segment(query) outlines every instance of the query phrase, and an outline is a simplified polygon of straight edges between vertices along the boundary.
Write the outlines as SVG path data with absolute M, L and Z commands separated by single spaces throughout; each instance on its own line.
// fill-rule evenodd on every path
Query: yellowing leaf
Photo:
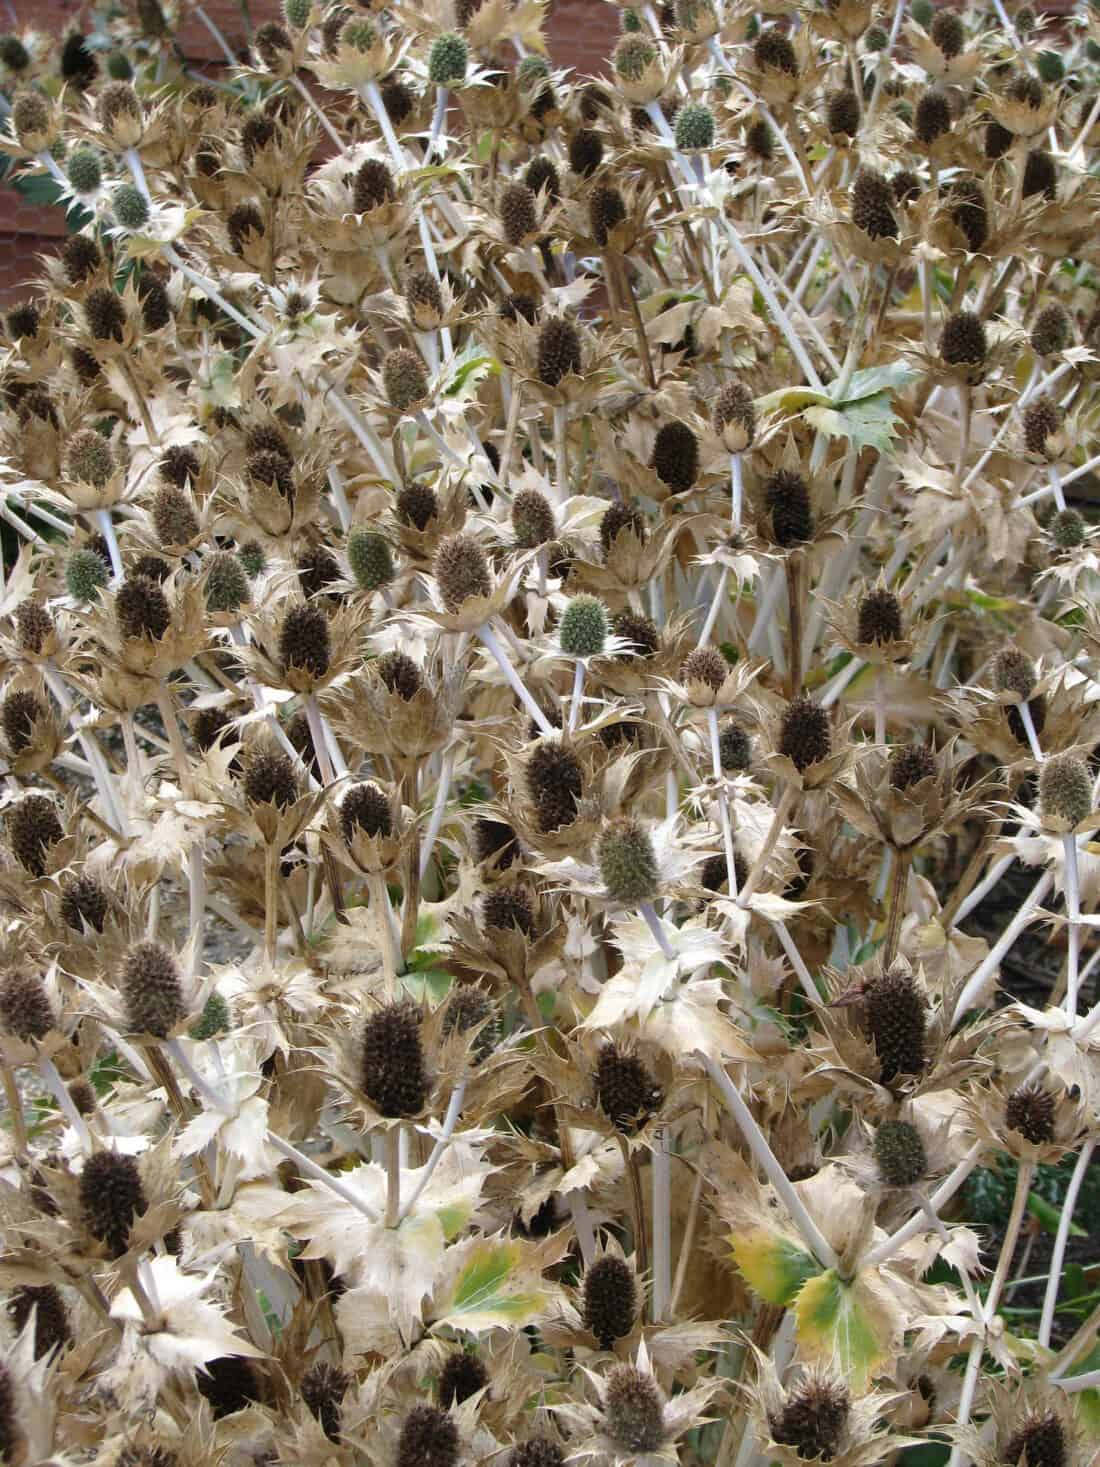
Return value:
M 891 1356 L 896 1320 L 875 1283 L 860 1275 L 845 1283 L 834 1270 L 829 1270 L 804 1283 L 794 1306 L 798 1340 L 804 1354 L 811 1360 L 824 1365 L 832 1365 L 847 1377 L 856 1391 L 865 1391 L 871 1377 Z
M 452 1248 L 449 1255 L 455 1269 L 448 1289 L 444 1290 L 436 1311 L 436 1324 L 477 1333 L 502 1326 L 522 1328 L 546 1313 L 557 1297 L 558 1289 L 542 1279 L 542 1270 L 552 1259 L 545 1245 L 532 1245 L 516 1240 L 478 1238 L 469 1240 Z M 549 1239 L 555 1256 L 561 1252 L 556 1239 Z
M 784 1235 L 760 1229 L 736 1233 L 732 1240 L 732 1250 L 735 1262 L 752 1289 L 770 1304 L 787 1305 L 793 1301 L 808 1280 L 820 1271 L 820 1265 L 812 1255 Z

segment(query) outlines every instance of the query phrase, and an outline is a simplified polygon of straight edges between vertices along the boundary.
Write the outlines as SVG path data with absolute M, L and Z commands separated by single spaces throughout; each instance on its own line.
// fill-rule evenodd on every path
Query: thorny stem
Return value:
M 25 1110 L 16 1080 L 11 1069 L 7 1063 L 0 1061 L 0 1074 L 11 1123 L 15 1155 L 19 1158 L 26 1158 L 28 1151 L 28 1137 Z
M 672 1221 L 671 1176 L 668 1130 L 662 1130 L 656 1138 L 651 1154 L 652 1211 L 653 1255 L 652 1318 L 655 1323 L 669 1316 L 671 1285 L 671 1225 Z
M 638 1151 L 631 1149 L 623 1136 L 619 1134 L 618 1139 L 628 1180 L 631 1203 L 633 1239 L 637 1262 L 636 1267 L 638 1274 L 643 1275 L 648 1271 L 648 1247 L 643 1193 L 641 1183 Z
M 1014 1196 L 995 1272 L 986 1297 L 985 1312 L 987 1321 L 991 1321 L 995 1315 L 1002 1290 L 1007 1279 L 1019 1234 L 1035 1169 L 1032 1162 L 1021 1160 L 1018 1167 Z
M 389 1229 L 396 1228 L 401 1217 L 400 1203 L 401 1185 L 401 1144 L 403 1127 L 400 1123 L 388 1129 L 385 1136 L 387 1195 L 384 1226 Z
M 265 846 L 264 872 L 265 876 L 265 907 L 264 952 L 266 964 L 270 967 L 274 966 L 276 959 L 276 952 L 278 917 L 278 890 L 280 855 L 279 847 L 273 842 L 268 842 Z
M 789 663 L 788 683 L 789 697 L 793 699 L 800 693 L 802 686 L 803 612 L 805 586 L 803 572 L 804 562 L 800 551 L 796 550 L 786 557 L 785 566 L 788 593 L 789 613 L 788 631 Z
M 882 961 L 884 970 L 889 969 L 895 959 L 907 905 L 908 881 L 912 855 L 911 849 L 895 849 L 891 878 L 891 886 L 888 924 L 884 942 Z

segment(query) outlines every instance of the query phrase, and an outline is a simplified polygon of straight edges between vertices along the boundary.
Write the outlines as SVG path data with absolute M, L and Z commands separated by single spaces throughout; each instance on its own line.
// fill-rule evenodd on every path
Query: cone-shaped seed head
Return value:
M 482 921 L 485 929 L 507 931 L 515 928 L 531 939 L 535 934 L 535 914 L 531 894 L 528 888 L 522 885 L 493 887 L 482 899 Z
M 873 588 L 865 593 L 860 599 L 857 610 L 858 640 L 863 643 L 879 645 L 899 640 L 903 637 L 901 608 L 897 595 L 886 588 Z
M 47 609 L 38 602 L 27 599 L 20 603 L 15 614 L 16 628 L 19 644 L 22 651 L 36 655 L 40 654 L 47 639 L 53 633 L 53 621 Z
M 781 71 L 789 75 L 796 75 L 798 70 L 797 58 L 793 45 L 787 36 L 774 25 L 761 30 L 754 43 L 753 54 L 756 65 L 762 70 L 769 68 Z
M 560 195 L 560 180 L 557 168 L 549 158 L 539 155 L 529 163 L 524 173 L 524 183 L 535 194 L 545 191 L 550 200 L 557 200 Z
M 719 736 L 719 752 L 721 767 L 728 772 L 744 771 L 750 767 L 752 760 L 752 743 L 750 735 L 737 720 L 730 718 L 721 728 Z
M 138 231 L 149 221 L 149 206 L 143 194 L 134 185 L 125 183 L 117 186 L 112 194 L 111 203 L 112 211 L 118 224 L 127 230 Z
M 115 611 L 119 630 L 124 637 L 134 639 L 145 638 L 158 639 L 164 636 L 170 625 L 171 615 L 168 601 L 160 587 L 149 576 L 134 574 L 125 580 L 116 592 Z
M 803 772 L 813 764 L 825 759 L 830 755 L 832 746 L 831 733 L 828 713 L 814 702 L 810 696 L 802 694 L 792 700 L 787 706 L 781 719 L 777 750 L 782 755 L 789 758 L 799 772 Z
M 506 187 L 500 196 L 499 213 L 504 236 L 511 245 L 518 245 L 528 236 L 534 233 L 539 225 L 535 193 L 523 183 L 515 183 Z
M 931 26 L 931 38 L 948 60 L 955 58 L 962 52 L 966 39 L 965 29 L 961 19 L 957 13 L 951 10 L 941 9 L 936 13 Z
M 330 1440 L 337 1441 L 341 1426 L 341 1409 L 344 1396 L 352 1379 L 343 1369 L 326 1361 L 318 1360 L 302 1376 L 300 1386 L 302 1400 Z
M 247 575 L 238 557 L 230 552 L 217 552 L 208 560 L 205 593 L 207 606 L 211 611 L 223 613 L 234 613 L 249 599 L 250 591 Z
M 917 139 L 927 146 L 951 129 L 951 116 L 949 100 L 946 92 L 940 87 L 934 86 L 927 89 L 918 101 L 915 111 L 913 126 Z
M 601 1110 L 616 1129 L 628 1135 L 635 1134 L 659 1108 L 664 1099 L 662 1089 L 636 1054 L 612 1042 L 600 1048 L 600 1057 L 595 1065 L 595 1097 Z
M 38 877 L 45 875 L 47 851 L 64 837 L 64 831 L 53 801 L 44 795 L 33 793 L 9 807 L 6 818 L 7 834 L 12 851 L 21 864 L 31 875 Z
M 861 115 L 859 99 L 851 88 L 842 88 L 828 94 L 826 101 L 826 125 L 830 133 L 854 138 L 859 130 Z
M 126 319 L 123 305 L 118 295 L 107 287 L 99 287 L 90 292 L 84 302 L 85 319 L 89 333 L 95 340 L 121 342 Z
M 409 702 L 423 688 L 423 679 L 419 666 L 406 654 L 396 651 L 385 654 L 376 661 L 375 667 L 379 677 L 389 691 Z
M 266 568 L 267 560 L 266 554 L 258 542 L 253 541 L 242 544 L 237 551 L 237 557 L 248 578 L 253 579 L 261 575 Z
M 628 643 L 633 654 L 645 658 L 654 654 L 660 649 L 660 634 L 654 622 L 643 614 L 625 608 L 614 614 L 611 625 L 614 634 Z
M 140 942 L 130 949 L 123 966 L 120 978 L 120 986 L 130 1028 L 137 1033 L 148 1033 L 163 1040 L 185 1014 L 178 966 L 172 953 L 160 943 Z
M 488 597 L 493 589 L 487 560 L 483 548 L 472 535 L 458 534 L 442 539 L 437 549 L 433 565 L 433 571 L 442 603 L 448 612 L 456 614 L 468 600 L 474 597 Z
M 246 202 L 237 205 L 227 214 L 226 224 L 232 247 L 237 254 L 243 254 L 251 235 L 261 237 L 267 232 L 262 215 L 254 204 Z
M 509 1456 L 508 1467 L 564 1467 L 564 1454 L 562 1449 L 557 1443 L 546 1437 L 534 1437 L 516 1444 Z
M 70 478 L 101 487 L 107 482 L 115 468 L 114 456 L 107 440 L 96 429 L 82 429 L 71 436 L 66 447 L 66 469 Z
M 888 1120 L 881 1123 L 874 1134 L 873 1153 L 880 1178 L 884 1184 L 895 1187 L 906 1187 L 914 1185 L 924 1176 L 927 1166 L 926 1151 L 919 1132 L 910 1123 L 899 1120 Z
M 543 385 L 555 387 L 570 373 L 579 374 L 582 369 L 580 339 L 576 328 L 572 322 L 560 317 L 551 317 L 545 321 L 540 329 L 537 346 L 537 374 Z
M 1072 334 L 1070 319 L 1064 308 L 1058 304 L 1053 304 L 1043 308 L 1036 317 L 1030 338 L 1031 347 L 1038 355 L 1051 355 L 1061 352 L 1069 345 Z
M 676 147 L 686 151 L 708 149 L 713 146 L 716 133 L 716 126 L 714 114 L 709 107 L 698 103 L 688 103 L 677 112 L 674 132 Z
M 739 453 L 751 446 L 755 435 L 755 407 L 751 392 L 744 383 L 736 381 L 725 384 L 713 400 L 711 412 L 713 429 L 730 453 Z
M 789 1392 L 782 1408 L 769 1417 L 769 1427 L 773 1439 L 780 1444 L 793 1447 L 802 1460 L 822 1459 L 828 1462 L 837 1454 L 850 1413 L 850 1396 L 846 1384 L 813 1374 Z
M 407 348 L 396 348 L 387 354 L 382 365 L 382 377 L 387 399 L 391 407 L 400 412 L 406 412 L 428 395 L 428 386 L 423 364 L 419 356 Z
M 659 884 L 659 871 L 650 833 L 639 823 L 628 818 L 619 820 L 608 826 L 600 836 L 597 848 L 597 861 L 610 900 L 629 905 L 650 901 L 656 896 Z
M 443 301 L 439 284 L 429 272 L 424 270 L 413 273 L 405 282 L 405 297 L 414 320 L 422 329 L 434 329 L 441 321 L 443 314 Z
M 61 259 L 65 274 L 70 283 L 76 285 L 80 284 L 94 274 L 102 262 L 102 257 L 95 242 L 84 235 L 71 235 L 66 241 L 61 251 Z
M 517 837 L 513 827 L 505 822 L 482 816 L 474 822 L 473 836 L 475 859 L 480 863 L 496 858 L 499 869 L 505 870 L 514 862 L 517 852 Z
M 393 176 L 388 166 L 380 160 L 368 159 L 360 166 L 355 175 L 353 186 L 353 209 L 359 215 L 393 201 L 396 196 L 396 187 Z
M 70 182 L 74 190 L 80 193 L 94 193 L 102 184 L 102 169 L 99 154 L 91 148 L 84 146 L 74 150 L 66 162 Z
M 892 789 L 904 791 L 935 775 L 938 768 L 935 756 L 931 750 L 922 744 L 912 743 L 894 745 L 889 756 L 889 779 Z
M 919 175 L 908 169 L 897 170 L 890 182 L 891 191 L 898 205 L 905 205 L 915 201 L 920 196 L 923 186 Z
M 548 833 L 575 822 L 577 815 L 577 804 L 582 794 L 582 777 L 580 765 L 574 754 L 554 739 L 542 741 L 532 752 L 526 765 L 526 780 L 529 795 L 535 807 L 537 825 L 540 831 Z
M 360 829 L 369 837 L 389 837 L 392 832 L 392 813 L 389 800 L 380 786 L 369 780 L 350 787 L 340 806 L 340 823 L 344 840 L 350 843 Z
M 745 147 L 749 156 L 761 162 L 769 162 L 774 155 L 774 139 L 772 131 L 767 122 L 762 119 L 757 119 L 751 123 L 745 135 Z
M 459 1438 L 457 1425 L 451 1415 L 440 1407 L 421 1403 L 410 1410 L 403 1423 L 399 1434 L 394 1467 L 456 1467 L 459 1455 Z
M 420 1027 L 422 1015 L 420 1008 L 410 1000 L 396 1000 L 380 1008 L 369 1017 L 363 1030 L 361 1088 L 381 1116 L 392 1119 L 409 1117 L 419 1112 L 427 1100 L 429 1084 L 425 1069 Z
M 147 271 L 138 278 L 138 291 L 143 325 L 148 332 L 154 332 L 166 326 L 172 318 L 171 302 L 164 282 L 157 276 Z
M 410 525 L 421 531 L 425 530 L 431 521 L 438 513 L 438 499 L 434 490 L 430 485 L 414 481 L 404 486 L 397 496 L 396 505 L 397 517 L 403 524 Z
M 612 59 L 614 71 L 626 81 L 635 82 L 642 80 L 657 61 L 657 51 L 652 39 L 639 33 L 630 33 L 623 36 L 617 44 Z
M 628 1364 L 618 1364 L 608 1373 L 604 1390 L 603 1426 L 608 1437 L 618 1446 L 629 1452 L 640 1453 L 655 1451 L 660 1445 L 664 1434 L 664 1411 L 660 1392 L 652 1376 Z
M 17 970 L 5 975 L 0 981 L 0 1022 L 7 1031 L 23 1041 L 43 1040 L 54 1026 L 54 1016 L 43 982 L 37 974 Z
M 471 1060 L 475 1066 L 484 1062 L 492 1053 L 500 1038 L 500 1024 L 497 1006 L 487 993 L 476 984 L 463 983 L 454 985 L 445 1003 L 440 1026 L 445 1037 L 453 1033 L 463 1034 L 478 1029 L 471 1051 Z
M 1028 1413 L 1004 1449 L 1004 1462 L 1015 1464 L 1023 1457 L 1027 1467 L 1066 1467 L 1071 1458 L 1063 1424 L 1054 1411 Z
M 867 1027 L 879 1058 L 883 1083 L 888 1083 L 899 1075 L 914 1075 L 922 1073 L 926 1063 L 927 1002 L 911 972 L 896 964 L 891 970 L 872 979 L 866 986 L 864 1002 Z
M 279 639 L 279 656 L 284 667 L 304 670 L 316 677 L 323 677 L 329 669 L 331 657 L 330 630 L 327 616 L 319 606 L 303 602 L 289 606 L 284 616 Z
M 0 38 L 0 59 L 7 68 L 15 72 L 22 72 L 30 63 L 30 56 L 25 46 L 18 36 L 9 34 Z
M 296 567 L 302 592 L 309 599 L 324 593 L 341 579 L 340 567 L 334 555 L 324 546 L 316 545 L 307 548 L 298 559 Z
M 587 128 L 581 128 L 571 138 L 569 146 L 569 163 L 572 170 L 583 177 L 591 176 L 599 167 L 603 159 L 604 149 L 600 135 L 594 130 Z
M 465 77 L 468 63 L 468 45 L 464 38 L 455 33 L 447 33 L 436 38 L 429 53 L 428 70 L 430 81 L 437 86 L 452 86 Z
M 893 189 L 882 174 L 871 168 L 860 168 L 851 190 L 852 222 L 872 239 L 898 238 L 899 230 L 893 208 L 895 197 Z
M 1056 515 L 1050 526 L 1050 533 L 1057 547 L 1062 550 L 1068 550 L 1078 547 L 1084 543 L 1087 533 L 1086 523 L 1079 512 L 1068 507 Z
M 295 767 L 289 756 L 281 750 L 260 750 L 249 759 L 244 775 L 243 786 L 246 797 L 253 805 L 272 804 L 281 810 L 288 807 L 298 798 L 298 783 Z
M 632 504 L 616 501 L 603 514 L 599 528 L 600 541 L 606 559 L 620 533 L 627 529 L 644 544 L 647 535 L 645 521 L 641 512 Z
M 516 495 L 512 506 L 511 517 L 517 549 L 532 549 L 553 540 L 556 528 L 553 511 L 545 495 L 535 489 L 523 489 Z
M 680 671 L 680 679 L 683 684 L 700 683 L 716 692 L 724 683 L 729 673 L 729 665 L 720 651 L 710 647 L 702 647 L 694 650 L 684 659 Z
M 8 1302 L 8 1311 L 14 1330 L 18 1333 L 27 1325 L 33 1311 L 35 1315 L 34 1356 L 38 1360 L 59 1346 L 64 1346 L 72 1341 L 72 1332 L 65 1303 L 58 1289 L 52 1284 L 40 1285 L 19 1285 L 13 1291 Z M 3 1440 L 3 1430 L 0 1426 L 0 1452 L 6 1455 L 7 1449 Z
M 39 92 L 25 91 L 18 94 L 11 109 L 12 128 L 21 144 L 30 151 L 39 151 L 47 145 L 52 127 L 52 113 L 48 99 Z
M 186 492 L 168 483 L 161 483 L 154 497 L 151 513 L 154 527 L 160 544 L 164 549 L 188 545 L 200 532 L 200 526 L 189 496 Z
M 815 524 L 809 489 L 801 474 L 781 468 L 771 475 L 764 485 L 763 495 L 764 503 L 771 520 L 775 543 L 782 548 L 787 549 L 806 543 L 813 538 Z
M 1039 794 L 1041 809 L 1044 816 L 1066 821 L 1071 827 L 1076 827 L 1093 813 L 1092 779 L 1087 766 L 1083 760 L 1074 755 L 1066 753 L 1050 756 L 1041 767 L 1039 783 Z
M 572 598 L 562 614 L 559 630 L 560 649 L 566 656 L 580 658 L 595 656 L 604 650 L 608 634 L 608 617 L 606 605 L 597 598 L 586 594 Z
M 1048 451 L 1048 440 L 1060 432 L 1064 419 L 1060 405 L 1045 393 L 1026 405 L 1022 422 L 1024 439 L 1027 449 L 1033 454 L 1046 456 Z
M 638 1290 L 634 1272 L 625 1261 L 608 1253 L 593 1262 L 586 1272 L 583 1287 L 583 1318 L 585 1327 L 597 1339 L 604 1350 L 610 1350 L 615 1341 L 630 1334 L 636 1321 L 638 1308 Z
M 941 336 L 940 353 L 943 360 L 947 365 L 979 364 L 985 361 L 988 349 L 985 327 L 980 318 L 970 311 L 958 311 L 948 317 Z
M 478 1356 L 467 1350 L 459 1349 L 449 1355 L 441 1370 L 438 1383 L 438 1395 L 440 1406 L 446 1408 L 460 1404 L 474 1395 L 489 1384 L 489 1376 L 485 1365 Z
M 698 441 L 692 429 L 677 420 L 663 425 L 656 434 L 651 460 L 651 464 L 661 481 L 675 492 L 685 492 L 694 486 L 699 473 L 699 456 Z
M 1030 658 L 1017 648 L 1009 646 L 1001 650 L 994 659 L 990 671 L 991 686 L 998 692 L 1015 694 L 1022 699 L 1031 698 L 1035 684 L 1035 667 Z
M 90 1233 L 107 1248 L 110 1257 L 119 1258 L 126 1250 L 133 1221 L 147 1209 L 147 1202 L 138 1166 L 135 1160 L 127 1155 L 103 1151 L 89 1157 L 80 1176 L 79 1199 L 84 1224 Z
M 349 533 L 347 544 L 348 561 L 355 579 L 363 590 L 372 591 L 389 584 L 394 579 L 395 569 L 390 545 L 379 532 L 365 528 L 356 528 Z
M 617 188 L 607 185 L 599 185 L 592 190 L 589 199 L 589 218 L 592 235 L 598 245 L 602 248 L 608 244 L 609 237 L 614 228 L 626 218 L 626 208 L 621 193 Z
M 252 1361 L 241 1356 L 221 1356 L 207 1362 L 203 1372 L 196 1372 L 196 1382 L 200 1393 L 209 1403 L 215 1420 L 220 1420 L 245 1408 L 261 1399 L 262 1387 L 260 1378 Z
M 989 228 L 988 206 L 983 188 L 977 179 L 963 176 L 952 181 L 948 193 L 952 221 L 965 237 L 968 249 L 974 253 L 980 251 L 988 236 Z
M 1008 1129 L 1018 1133 L 1034 1145 L 1044 1145 L 1053 1141 L 1055 1133 L 1055 1099 L 1052 1093 L 1043 1086 L 1033 1084 L 1019 1087 L 1009 1095 L 1006 1102 L 1005 1121 Z M 1009 1459 L 1015 1462 L 1019 1454 Z
M 1021 192 L 1024 199 L 1041 194 L 1048 199 L 1054 199 L 1057 191 L 1057 169 L 1054 159 L 1050 153 L 1041 149 L 1034 149 L 1029 152 L 1026 158 Z
M 68 879 L 63 884 L 60 911 L 63 921 L 76 932 L 82 932 L 86 926 L 98 932 L 102 932 L 106 919 L 108 903 L 106 893 L 100 882 L 87 872 Z
M 2 723 L 5 739 L 11 752 L 17 755 L 27 750 L 32 743 L 36 721 L 47 711 L 36 695 L 28 690 L 17 690 L 7 695 L 0 707 L 0 723 Z

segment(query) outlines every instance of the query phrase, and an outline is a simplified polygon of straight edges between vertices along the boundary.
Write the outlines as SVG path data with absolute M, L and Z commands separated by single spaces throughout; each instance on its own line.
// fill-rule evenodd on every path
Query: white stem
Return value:
M 104 509 L 94 511 L 94 517 L 97 524 L 106 541 L 111 562 L 114 583 L 121 582 L 124 576 L 124 572 L 119 545 L 109 510 Z
M 777 919 L 772 925 L 797 976 L 803 991 L 811 1006 L 821 1008 L 822 998 L 785 922 Z
M 589 1267 L 595 1259 L 596 1239 L 584 1189 L 575 1189 L 567 1193 L 564 1199 L 569 1207 L 579 1248 L 584 1266 Z
M 402 172 L 406 169 L 406 159 L 394 131 L 377 83 L 372 80 L 365 83 L 362 89 L 363 97 L 369 104 L 379 126 L 395 167 Z
M 1044 1297 L 1038 1339 L 1039 1345 L 1044 1349 L 1049 1348 L 1063 1265 L 1071 1225 L 1078 1197 L 1086 1175 L 1096 1143 L 1090 1140 L 1085 1142 L 1078 1156 L 1061 1208 Z
M 665 931 L 663 921 L 650 902 L 644 902 L 639 905 L 639 909 L 666 961 L 673 961 L 675 955 Z
M 942 1209 L 962 1186 L 979 1162 L 985 1148 L 985 1142 L 975 1142 L 953 1170 L 930 1197 L 929 1204 L 937 1212 Z M 925 1226 L 925 1215 L 922 1208 L 891 1235 L 869 1251 L 864 1261 L 868 1268 L 884 1264 Z
M 434 153 L 441 135 L 446 115 L 449 97 L 449 90 L 445 87 L 439 86 L 437 90 L 428 143 L 425 155 L 425 161 L 429 161 Z
M 301 1172 L 327 1185 L 333 1193 L 353 1207 L 371 1223 L 376 1223 L 380 1220 L 361 1197 L 295 1147 L 274 1132 L 268 1131 L 267 1140 L 276 1150 L 289 1159 L 293 1160 Z
M 1018 706 L 1018 712 L 1027 736 L 1033 757 L 1037 764 L 1042 764 L 1044 759 L 1028 701 L 1023 699 Z
M 741 454 L 730 454 L 731 496 L 731 522 L 734 528 L 739 528 L 741 524 L 743 504 L 743 470 Z
M 652 1318 L 655 1323 L 666 1317 L 671 1293 L 671 1168 L 667 1132 L 662 1131 L 655 1143 L 651 1156 L 652 1190 L 652 1263 L 653 1275 L 652 1298 Z
M 747 1105 L 723 1068 L 710 1056 L 699 1050 L 699 1055 L 721 1094 L 755 1160 L 764 1172 L 806 1244 L 824 1267 L 835 1268 L 839 1260 L 831 1246 L 822 1234 L 791 1183 Z
M 342 531 L 346 534 L 350 526 L 351 520 L 350 506 L 348 502 L 342 474 L 336 463 L 331 463 L 328 470 L 328 480 Z
M 206 28 L 221 50 L 228 66 L 234 69 L 238 66 L 239 60 L 229 46 L 222 32 L 210 18 L 201 4 L 196 4 L 194 8 L 195 13 Z
M 956 928 L 998 883 L 1016 858 L 1011 853 L 996 861 L 983 881 L 973 889 L 960 905 L 951 926 Z
M 874 692 L 875 743 L 880 746 L 886 744 L 886 717 L 885 694 L 885 680 L 884 671 L 881 666 L 876 669 L 875 675 Z
M 572 734 L 575 730 L 582 700 L 585 677 L 585 663 L 579 658 L 575 664 L 572 693 L 567 722 L 567 732 Z
M 339 153 L 343 153 L 346 145 L 344 141 L 329 121 L 325 113 L 309 90 L 297 75 L 292 73 L 290 79 L 293 86 L 314 114 L 329 138 L 335 145 Z
M 76 1133 L 82 1150 L 89 1155 L 92 1149 L 92 1141 L 87 1125 L 77 1109 L 62 1078 L 51 1059 L 40 1053 L 38 1061 L 39 1072 L 44 1083 L 53 1095 L 66 1119 Z
M 457 750 L 452 747 L 444 753 L 440 770 L 432 812 L 420 851 L 420 878 L 422 882 L 430 865 L 434 848 L 444 819 Z
M 967 982 L 957 1002 L 952 1021 L 952 1027 L 957 1026 L 984 988 L 988 979 L 1034 914 L 1036 908 L 1046 895 L 1054 881 L 1053 872 L 1048 872 L 1040 877 L 994 946 Z
M 1068 832 L 1063 834 L 1065 895 L 1068 923 L 1067 986 L 1064 1007 L 1069 1017 L 1075 1020 L 1077 1015 L 1079 984 L 1080 922 L 1080 890 L 1077 841 L 1073 834 Z
M 966 1426 L 969 1422 L 984 1351 L 984 1333 L 974 1339 L 971 1343 L 959 1401 L 955 1415 L 956 1426 Z M 961 1467 L 965 1457 L 965 1450 L 962 1442 L 956 1441 L 951 1451 L 948 1467 Z
M 486 624 L 477 633 L 480 640 L 494 658 L 505 677 L 536 724 L 544 735 L 553 736 L 555 731 L 548 719 L 519 678 L 507 656 L 501 647 L 493 630 Z
M 205 931 L 206 882 L 202 839 L 200 835 L 188 850 L 190 976 L 194 977 L 202 969 Z
M 454 1133 L 460 1116 L 466 1090 L 467 1081 L 463 1079 L 457 1084 L 452 1092 L 440 1135 L 436 1142 L 418 1181 L 410 1196 L 402 1203 L 398 1218 L 399 1222 L 410 1214 L 430 1181 Z
M 709 641 L 724 601 L 726 587 L 730 572 L 728 566 L 722 565 L 705 621 L 701 630 L 698 642 L 699 647 L 705 646 Z M 730 461 L 737 462 L 736 455 Z

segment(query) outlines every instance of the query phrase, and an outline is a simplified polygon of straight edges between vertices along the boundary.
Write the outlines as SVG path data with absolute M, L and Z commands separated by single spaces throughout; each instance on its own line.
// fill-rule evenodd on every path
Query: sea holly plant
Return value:
M 338 1461 L 342 1467 L 563 1467 L 566 1463 L 869 1467 L 919 1450 L 926 1467 L 1084 1467 L 1097 1455 L 1100 1306 L 1091 1285 L 1100 1107 L 1097 449 L 1099 55 L 1083 0 L 1055 23 L 1010 0 L 934 10 L 922 0 L 619 7 L 603 77 L 582 76 L 551 48 L 542 0 L 354 8 L 321 0 L 243 13 L 231 44 L 196 6 L 226 65 L 193 75 L 176 5 L 143 0 L 131 12 L 94 4 L 57 40 L 18 25 L 0 40 L 7 177 L 67 220 L 0 317 L 0 1086 L 0 1458 L 117 1467 Z

